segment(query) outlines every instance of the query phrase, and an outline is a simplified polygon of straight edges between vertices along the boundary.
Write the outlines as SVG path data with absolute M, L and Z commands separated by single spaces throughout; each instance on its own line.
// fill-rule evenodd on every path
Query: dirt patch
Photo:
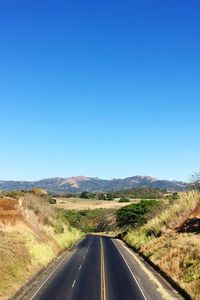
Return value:
M 45 268 L 48 263 L 57 256 L 60 251 L 73 244 L 82 236 L 81 232 L 57 220 L 52 206 L 48 203 L 48 199 L 43 196 L 39 196 L 32 193 L 21 194 L 18 200 L 11 198 L 0 198 L 0 299 L 3 300 L 9 299 L 15 292 L 38 272 L 43 268 Z M 56 232 L 57 227 L 62 230 Z M 53 223 L 50 223 L 50 219 Z
M 14 210 L 16 209 L 17 201 L 15 199 L 11 198 L 0 198 L 0 211 L 2 210 L 7 211 Z
M 200 204 L 198 204 L 196 208 L 180 223 L 182 224 L 180 224 L 176 227 L 176 231 L 179 232 L 184 232 L 189 233 L 200 234 Z
M 9 198 L 0 198 L 0 231 L 13 231 L 30 230 L 30 229 L 26 223 L 24 218 L 17 208 L 17 202 L 15 199 Z

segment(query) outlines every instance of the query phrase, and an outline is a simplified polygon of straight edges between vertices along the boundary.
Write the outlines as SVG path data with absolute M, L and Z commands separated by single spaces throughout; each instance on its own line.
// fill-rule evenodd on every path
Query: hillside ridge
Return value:
M 172 191 L 183 191 L 186 187 L 186 183 L 181 181 L 169 180 L 162 180 L 149 176 L 137 176 L 128 177 L 123 179 L 103 179 L 96 177 L 77 176 L 65 178 L 61 177 L 48 178 L 35 181 L 26 181 L 0 180 L 0 190 L 28 190 L 34 188 L 42 188 L 47 190 L 51 192 L 63 193 L 68 192 L 81 192 L 85 190 L 90 191 L 110 191 L 143 187 L 165 189 Z

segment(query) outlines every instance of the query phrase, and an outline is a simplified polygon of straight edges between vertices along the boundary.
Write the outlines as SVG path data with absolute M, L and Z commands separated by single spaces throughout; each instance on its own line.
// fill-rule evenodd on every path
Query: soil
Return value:
M 176 231 L 179 232 L 183 233 L 184 232 L 189 233 L 200 234 L 200 202 L 195 209 L 183 220 L 185 221 L 183 221 L 176 227 Z
M 28 227 L 23 216 L 22 215 L 18 210 L 17 207 L 17 202 L 15 199 L 9 198 L 0 198 L 0 231 L 13 231 L 17 230 L 18 231 L 26 229 L 28 229 Z

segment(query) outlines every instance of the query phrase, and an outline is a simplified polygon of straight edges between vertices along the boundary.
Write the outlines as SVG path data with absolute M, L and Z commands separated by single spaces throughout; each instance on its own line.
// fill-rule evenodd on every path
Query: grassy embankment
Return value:
M 157 200 L 144 201 L 126 206 L 123 206 L 130 203 L 117 203 L 117 201 L 110 201 L 91 199 L 60 199 L 61 203 L 57 205 L 49 205 L 51 200 L 48 195 L 39 196 L 32 193 L 25 193 L 14 195 L 18 200 L 18 211 L 22 215 L 24 223 L 19 223 L 12 227 L 7 224 L 1 232 L 0 237 L 0 276 L 2 279 L 0 283 L 0 299 L 5 299 L 20 287 L 23 283 L 27 281 L 42 268 L 45 266 L 65 248 L 70 246 L 82 236 L 82 232 L 89 232 L 116 231 L 116 216 L 118 225 L 121 227 L 120 231 L 126 232 L 123 238 L 128 243 L 140 251 L 157 265 L 191 295 L 193 299 L 198 299 L 200 282 L 199 280 L 200 266 L 199 262 L 200 254 L 200 243 L 198 235 L 177 232 L 176 227 L 180 225 L 183 220 L 195 207 L 200 199 L 197 193 L 191 192 L 181 194 L 180 198 L 172 201 L 168 199 L 156 201 Z M 125 207 L 117 210 L 116 204 Z
M 70 247 L 79 239 L 83 236 L 81 231 L 70 226 L 66 218 L 63 223 L 63 221 L 59 216 L 53 206 L 49 202 L 49 195 L 44 195 L 42 196 L 31 193 L 16 193 L 15 198 L 17 198 L 16 203 L 13 207 L 6 207 L 1 204 L 4 200 L 0 198 L 0 285 L 0 300 L 7 299 L 15 292 L 26 282 L 32 278 L 32 277 L 65 249 Z
M 197 192 L 180 193 L 180 198 L 175 201 L 160 213 L 145 224 L 137 228 L 128 231 L 123 238 L 127 243 L 135 248 L 147 257 L 156 265 L 176 282 L 190 295 L 192 299 L 200 299 L 200 238 L 199 234 L 187 233 L 181 233 L 177 231 L 181 224 L 187 217 L 200 203 L 200 196 Z

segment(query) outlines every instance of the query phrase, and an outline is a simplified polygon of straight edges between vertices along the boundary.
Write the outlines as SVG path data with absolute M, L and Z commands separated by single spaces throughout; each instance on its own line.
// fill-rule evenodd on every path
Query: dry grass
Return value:
M 4 210 L 0 216 L 0 223 L 5 225 L 1 227 L 0 238 L 0 300 L 7 299 L 14 293 L 28 280 L 40 270 L 48 264 L 51 260 L 57 256 L 59 252 L 69 247 L 82 237 L 82 233 L 78 230 L 62 223 L 56 216 L 55 210 L 52 205 L 48 204 L 48 198 L 30 193 L 21 194 L 17 205 L 15 200 L 8 203 L 6 202 L 7 207 L 4 200 Z M 8 220 L 3 223 L 3 218 L 5 213 Z M 13 216 L 18 216 L 13 222 L 12 220 Z
M 191 295 L 193 299 L 200 299 L 200 237 L 189 234 L 185 234 L 169 233 L 153 240 L 152 240 L 141 248 L 142 253 L 143 253 L 147 256 L 167 274 L 173 278 L 184 289 Z
M 19 231 L 23 232 L 25 231 L 29 231 L 30 229 L 25 221 L 25 220 L 20 212 L 17 208 L 17 201 L 16 199 L 8 198 L 0 198 L 0 232 L 6 232 Z
M 118 209 L 124 206 L 128 205 L 132 203 L 136 203 L 140 200 L 133 199 L 135 200 L 131 200 L 131 202 L 124 203 L 120 203 L 116 200 L 111 201 L 101 200 L 91 199 L 71 198 L 58 198 L 57 200 L 57 204 L 54 205 L 58 208 L 61 208 L 69 210 L 86 210 L 90 209 L 90 210 L 98 208 L 114 209 Z
M 52 206 L 50 205 L 49 204 L 48 200 L 48 196 L 40 196 L 36 194 L 32 193 L 26 193 L 21 197 L 19 198 L 18 202 L 22 212 L 26 219 L 26 214 L 28 211 L 32 211 L 37 217 L 38 221 L 42 223 L 48 223 L 48 221 L 55 217 L 55 212 Z M 30 220 L 29 216 L 26 220 Z
M 171 232 L 181 221 L 184 218 L 192 212 L 200 201 L 200 195 L 196 192 L 190 192 L 188 193 L 184 193 L 180 194 L 180 198 L 173 204 L 169 208 L 165 209 L 162 213 L 152 219 L 145 225 L 141 227 L 136 230 L 132 231 L 127 234 L 126 239 L 130 244 L 134 244 L 138 249 L 149 241 L 157 236 L 161 235 L 162 233 Z
M 199 300 L 200 298 L 200 236 L 192 234 L 184 234 L 176 233 L 175 229 L 196 207 L 200 201 L 200 195 L 195 192 L 190 192 L 188 193 L 182 193 L 179 200 L 177 201 L 162 213 L 151 220 L 145 225 L 135 230 L 128 232 L 124 239 L 131 245 L 132 245 L 148 257 L 166 273 L 170 276 L 183 288 L 192 296 L 192 299 Z
M 27 249 L 22 236 L 18 233 L 10 233 L 2 234 L 1 232 L 0 237 L 0 279 L 1 277 L 0 284 L 0 300 L 7 299 L 11 295 L 13 291 L 16 291 L 22 282 L 26 281 L 29 277 L 29 275 L 30 255 Z

